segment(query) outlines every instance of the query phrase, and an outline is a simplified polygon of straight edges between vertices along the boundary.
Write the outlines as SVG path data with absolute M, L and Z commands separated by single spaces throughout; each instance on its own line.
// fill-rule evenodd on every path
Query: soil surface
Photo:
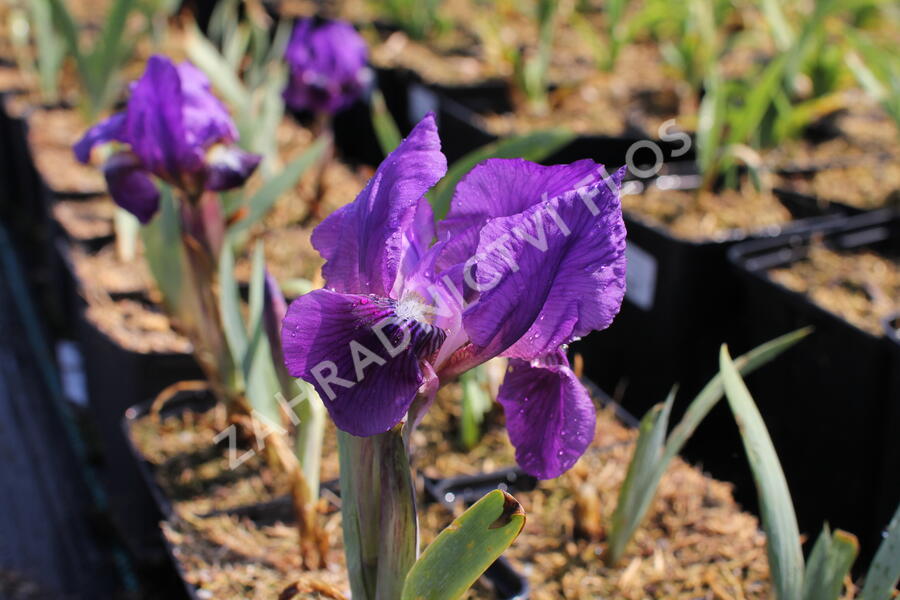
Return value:
M 787 169 L 780 184 L 798 192 L 813 195 L 824 201 L 838 202 L 866 210 L 900 202 L 900 132 L 896 123 L 876 104 L 858 91 L 849 91 L 844 96 L 845 108 L 819 121 L 810 131 L 811 138 L 789 142 L 767 153 L 766 160 L 774 169 Z M 817 134 L 825 138 L 818 140 L 814 139 Z
M 526 110 L 483 117 L 487 129 L 497 135 L 521 134 L 536 130 L 561 127 L 583 135 L 621 135 L 638 131 L 657 139 L 659 127 L 664 122 L 685 113 L 682 98 L 665 69 L 656 47 L 648 44 L 633 44 L 623 48 L 614 72 L 590 71 L 583 78 L 560 84 L 549 96 L 550 108 L 544 115 Z M 692 127 L 691 119 L 681 119 L 680 124 L 681 129 Z
M 188 412 L 181 416 L 163 418 L 158 422 L 147 416 L 132 423 L 131 436 L 139 450 L 157 469 L 157 480 L 179 515 L 188 519 L 213 512 L 270 501 L 288 494 L 288 483 L 280 474 L 269 469 L 250 431 L 236 430 L 237 454 L 233 455 L 229 449 L 229 438 L 215 443 L 214 437 L 229 426 L 224 407 L 217 406 L 211 410 L 200 414 Z M 333 426 L 329 422 L 323 449 L 321 481 L 330 481 L 338 478 L 338 459 Z M 250 450 L 254 451 L 253 457 L 232 470 L 231 460 Z
M 663 480 L 645 526 L 641 527 L 620 565 L 606 568 L 601 558 L 605 550 L 605 532 L 633 450 L 634 431 L 620 425 L 609 408 L 600 411 L 594 445 L 570 472 L 553 481 L 543 482 L 532 492 L 515 493 L 528 515 L 525 530 L 506 555 L 528 579 L 535 599 L 604 597 L 617 598 L 767 598 L 769 591 L 765 541 L 756 518 L 741 511 L 732 498 L 730 485 L 710 479 L 699 470 L 677 459 Z M 341 550 L 340 517 L 332 505 L 322 505 L 324 523 L 332 541 L 332 564 L 329 569 L 303 574 L 297 558 L 295 530 L 289 524 L 260 522 L 229 515 L 200 519 L 182 503 L 178 512 L 183 518 L 163 527 L 189 580 L 202 587 L 209 597 L 269 598 L 292 582 L 301 581 L 304 588 L 347 592 Z M 502 411 L 495 409 L 486 418 L 484 438 L 472 452 L 461 451 L 456 442 L 459 415 L 457 387 L 445 387 L 415 436 L 414 444 L 420 447 L 413 460 L 427 473 L 449 475 L 488 471 L 512 465 L 514 452 L 503 429 Z M 163 420 L 163 432 L 139 421 L 133 433 L 154 462 L 172 465 L 177 453 L 210 446 L 214 422 L 225 418 L 220 408 L 185 425 L 181 420 Z M 435 504 L 426 507 L 420 502 L 420 521 L 424 544 L 454 517 L 449 510 Z M 466 598 L 493 598 L 493 593 L 481 579 Z M 211 472 L 184 471 L 175 480 L 187 485 L 190 478 L 206 478 L 217 470 L 213 466 Z M 334 598 L 327 592 L 306 591 L 298 598 Z M 326 452 L 326 464 L 332 461 L 333 445 Z M 583 506 L 592 506 L 596 512 L 584 512 Z
M 330 566 L 326 569 L 311 572 L 302 570 L 299 559 L 297 531 L 294 527 L 281 523 L 262 525 L 247 519 L 224 515 L 207 519 L 182 520 L 162 524 L 164 534 L 171 545 L 188 582 L 197 587 L 200 598 L 221 599 L 272 600 L 280 597 L 281 592 L 294 583 L 299 583 L 302 591 L 292 598 L 307 600 L 343 598 L 340 591 L 348 589 L 341 548 L 340 512 L 334 512 L 326 517 L 326 526 L 333 551 L 329 558 Z
M 94 165 L 83 165 L 76 160 L 72 148 L 88 128 L 80 113 L 75 110 L 58 108 L 60 109 L 35 109 L 29 113 L 29 141 L 36 166 L 47 185 L 54 192 L 61 194 L 99 194 L 105 192 L 106 185 L 101 171 Z
M 791 222 L 791 214 L 773 194 L 758 191 L 748 184 L 740 190 L 727 189 L 717 193 L 704 191 L 666 190 L 654 185 L 647 188 L 644 193 L 623 196 L 622 201 L 623 208 L 628 214 L 649 224 L 663 227 L 679 238 L 696 241 L 725 239 L 734 230 L 756 231 L 769 227 L 778 226 Z
M 95 253 L 90 253 L 76 247 L 72 249 L 71 256 L 79 281 L 89 296 L 92 292 L 116 295 L 148 294 L 154 285 L 153 279 L 138 243 L 138 254 L 132 261 L 122 261 L 118 255 L 115 245 L 107 245 Z
M 828 202 L 835 202 L 866 210 L 876 209 L 887 206 L 900 206 L 900 154 L 898 157 L 885 160 L 868 160 L 852 165 L 818 171 L 808 176 L 793 176 L 788 181 L 788 188 Z
M 840 109 L 821 118 L 810 126 L 804 139 L 789 141 L 765 153 L 766 162 L 775 169 L 817 167 L 833 164 L 857 163 L 865 157 L 900 156 L 900 134 L 897 123 L 891 119 L 884 109 L 859 90 L 849 90 L 840 96 Z
M 85 312 L 85 317 L 98 328 L 123 348 L 139 353 L 192 353 L 192 346 L 186 338 L 175 332 L 169 320 L 157 306 L 146 301 L 128 299 L 112 300 L 108 298 L 95 297 L 88 299 L 88 305 Z
M 775 281 L 792 290 L 806 294 L 816 303 L 877 337 L 883 334 L 882 320 L 900 310 L 900 263 L 871 252 L 836 252 L 816 243 L 810 249 L 806 258 L 787 267 L 770 271 L 769 276 Z
M 30 88 L 31 82 L 27 76 L 22 73 L 17 67 L 7 64 L 0 63 L 0 92 L 19 91 Z
M 85 242 L 109 237 L 114 235 L 114 222 L 116 206 L 109 196 L 100 196 L 96 198 L 81 200 L 59 200 L 53 204 L 52 211 L 55 218 L 60 224 L 70 240 Z

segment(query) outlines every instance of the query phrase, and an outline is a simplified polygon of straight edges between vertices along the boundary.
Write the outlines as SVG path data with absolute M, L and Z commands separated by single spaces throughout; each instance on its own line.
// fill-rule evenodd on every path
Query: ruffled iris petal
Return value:
M 405 259 L 411 251 L 419 254 L 422 243 L 429 243 L 433 234 L 433 225 L 429 223 L 430 212 L 425 206 L 424 194 L 447 173 L 446 159 L 441 152 L 434 116 L 429 114 L 413 130 L 410 134 L 383 162 L 354 202 L 335 211 L 318 226 L 312 235 L 312 243 L 326 261 L 322 271 L 328 288 L 347 293 L 369 293 L 389 297 L 402 264 L 406 270 L 412 268 Z
M 357 436 L 367 436 L 385 432 L 403 419 L 425 379 L 419 361 L 433 354 L 443 340 L 443 332 L 422 323 L 399 320 L 394 310 L 396 304 L 388 299 L 365 295 L 342 294 L 326 290 L 315 290 L 291 303 L 283 323 L 282 335 L 285 363 L 291 375 L 302 378 L 315 386 L 338 428 Z
M 131 145 L 132 152 L 138 156 L 147 170 L 174 183 L 185 179 L 184 174 L 192 174 L 202 170 L 205 149 L 198 145 L 185 128 L 184 106 L 185 100 L 178 71 L 175 65 L 165 57 L 154 56 L 149 59 L 144 74 L 133 87 L 126 114 L 125 138 Z
M 471 340 L 489 355 L 502 352 L 507 356 L 530 360 L 552 352 L 563 343 L 608 326 L 620 308 L 625 289 L 625 230 L 617 191 L 622 172 L 610 179 L 577 192 L 571 191 L 512 216 L 492 219 L 480 230 L 477 254 L 467 270 L 471 281 L 480 291 L 480 297 L 463 314 L 463 324 Z
M 144 170 L 136 156 L 129 152 L 120 152 L 111 156 L 104 165 L 103 169 L 110 195 L 117 204 L 134 215 L 143 224 L 148 223 L 159 208 L 159 192 L 149 173 Z
M 200 146 L 205 148 L 217 143 L 229 144 L 238 140 L 238 132 L 224 104 L 213 94 L 209 80 L 203 72 L 186 60 L 175 67 L 180 81 L 183 101 L 182 113 L 185 133 L 190 144 Z
M 446 218 L 440 222 L 439 231 L 442 237 L 449 235 L 455 236 L 472 227 L 481 227 L 491 218 L 514 215 L 523 212 L 539 202 L 558 196 L 568 191 L 595 184 L 608 175 L 603 166 L 587 159 L 564 165 L 545 166 L 522 159 L 489 159 L 476 166 L 458 183 Z
M 555 352 L 541 359 L 530 362 L 512 358 L 497 398 L 504 410 L 510 440 L 516 450 L 516 460 L 525 472 L 541 479 L 555 478 L 571 468 L 584 453 L 593 440 L 596 421 L 595 407 L 588 393 L 569 367 L 568 361 L 562 352 Z

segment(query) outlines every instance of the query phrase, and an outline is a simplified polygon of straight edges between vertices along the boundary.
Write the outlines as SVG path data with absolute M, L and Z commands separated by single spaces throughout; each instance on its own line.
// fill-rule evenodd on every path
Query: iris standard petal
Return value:
M 498 353 L 528 360 L 544 355 L 575 338 L 608 326 L 619 311 L 625 290 L 625 231 L 618 192 L 623 174 L 621 170 L 611 178 L 578 191 L 571 191 L 534 206 L 520 214 L 492 219 L 480 231 L 476 257 L 468 262 L 466 270 L 467 283 L 480 291 L 479 298 L 463 314 L 463 324 L 471 340 L 489 355 Z
M 398 318 L 393 300 L 369 295 L 342 294 L 326 290 L 315 290 L 291 303 L 283 323 L 282 342 L 286 366 L 291 375 L 302 378 L 314 385 L 324 402 L 337 427 L 353 435 L 368 436 L 387 431 L 404 417 L 424 380 L 419 361 L 433 354 L 443 340 L 443 331 L 425 324 Z
M 410 250 L 415 250 L 420 240 L 431 240 L 433 229 L 422 216 L 426 212 L 421 205 L 426 202 L 423 195 L 446 174 L 446 159 L 440 150 L 440 142 L 433 114 L 429 114 L 414 128 L 410 134 L 382 163 L 354 202 L 339 209 L 323 221 L 313 233 L 312 243 L 326 261 L 323 271 L 327 287 L 341 292 L 374 294 L 387 297 L 393 289 L 400 267 Z
M 77 160 L 83 163 L 88 163 L 90 160 L 90 155 L 93 148 L 98 145 L 114 141 L 123 141 L 123 135 L 125 120 L 125 112 L 113 115 L 90 128 L 78 142 L 74 145 L 73 149 Z
M 110 195 L 117 204 L 134 215 L 143 224 L 148 223 L 159 208 L 159 192 L 149 173 L 144 170 L 137 157 L 130 152 L 124 151 L 111 155 L 104 165 L 103 169 Z
M 217 145 L 212 148 L 207 156 L 207 168 L 206 189 L 216 191 L 228 190 L 242 185 L 251 175 L 260 163 L 262 156 L 248 153 L 236 146 L 227 146 Z
M 489 159 L 477 165 L 458 183 L 447 216 L 439 225 L 439 233 L 457 234 L 474 225 L 481 226 L 490 218 L 508 216 L 523 212 L 540 201 L 556 197 L 568 191 L 592 185 L 609 176 L 604 166 L 587 159 L 564 165 L 546 166 L 520 159 Z
M 503 407 L 510 440 L 516 450 L 516 460 L 525 472 L 541 479 L 555 478 L 571 468 L 593 441 L 596 422 L 595 407 L 588 393 L 572 371 L 564 354 L 558 351 L 538 360 L 529 362 L 518 359 L 511 360 L 497 399 Z
M 172 182 L 181 181 L 183 173 L 196 173 L 202 170 L 205 149 L 198 145 L 192 144 L 186 132 L 183 111 L 185 102 L 178 70 L 170 60 L 161 56 L 153 56 L 148 61 L 145 72 L 133 87 L 126 114 L 125 137 L 147 170 Z
M 204 73 L 186 60 L 176 66 L 180 82 L 183 101 L 182 113 L 185 133 L 190 144 L 206 148 L 216 143 L 229 144 L 238 140 L 238 132 L 225 106 L 212 92 L 210 82 Z

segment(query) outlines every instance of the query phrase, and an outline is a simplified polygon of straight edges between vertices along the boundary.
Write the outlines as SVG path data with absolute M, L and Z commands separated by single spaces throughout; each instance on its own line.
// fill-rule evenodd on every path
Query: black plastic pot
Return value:
M 877 514 L 883 518 L 889 519 L 900 500 L 900 476 L 900 443 L 896 442 L 900 428 L 900 312 L 884 320 L 885 330 L 885 340 L 888 346 L 888 352 L 890 383 L 890 390 L 888 398 L 888 412 L 885 422 L 886 438 L 889 444 L 885 449 L 885 458 L 881 476 L 881 481 L 886 488 L 878 495 L 882 498 L 881 504 L 877 508 Z M 884 520 L 885 525 L 890 521 Z
M 758 240 L 734 247 L 728 256 L 739 274 L 745 338 L 754 345 L 801 326 L 812 325 L 816 329 L 810 338 L 749 378 L 750 387 L 771 434 L 783 466 L 803 531 L 815 535 L 824 521 L 855 533 L 860 539 L 863 557 L 870 556 L 881 538 L 880 534 L 900 499 L 898 412 L 899 398 L 895 384 L 899 352 L 892 352 L 886 337 L 866 332 L 812 302 L 808 297 L 777 284 L 767 277 L 768 270 L 789 265 L 805 257 L 812 239 L 819 238 L 836 250 L 871 250 L 895 259 L 900 258 L 900 216 L 887 211 L 865 214 L 770 240 Z
M 67 288 L 57 285 L 65 279 L 65 265 L 61 262 L 54 246 L 56 231 L 50 215 L 51 200 L 32 162 L 27 139 L 27 122 L 23 117 L 11 115 L 7 109 L 7 97 L 14 94 L 0 94 L 0 184 L 5 192 L 0 196 L 0 215 L 19 247 L 23 249 L 22 255 L 30 284 L 34 290 L 34 296 L 39 302 L 44 325 L 50 334 L 59 335 L 66 329 L 70 315 L 66 311 L 68 304 Z
M 338 155 L 342 160 L 353 165 L 365 165 L 376 168 L 385 157 L 377 138 L 372 120 L 372 110 L 369 97 L 364 97 L 335 115 L 332 121 L 335 147 Z M 387 108 L 403 135 L 409 132 L 410 128 L 404 116 L 406 112 L 406 100 L 407 72 L 400 70 L 377 69 L 376 74 L 376 85 L 384 97 Z M 313 122 L 312 114 L 300 111 L 293 114 L 301 123 L 309 125 Z
M 79 318 L 78 323 L 78 336 L 83 354 L 89 401 L 89 412 L 95 425 L 104 459 L 100 475 L 109 493 L 112 512 L 124 536 L 130 543 L 132 552 L 140 558 L 146 556 L 151 560 L 158 552 L 155 505 L 149 496 L 139 474 L 135 469 L 128 448 L 129 444 L 120 427 L 121 416 L 137 399 L 154 397 L 167 386 L 178 381 L 201 378 L 202 373 L 191 355 L 178 353 L 141 353 L 123 347 L 85 318 Z
M 498 136 L 490 132 L 483 126 L 480 114 L 509 112 L 511 108 L 505 83 L 490 81 L 480 86 L 452 88 L 412 83 L 409 88 L 409 114 L 411 120 L 416 120 L 429 110 L 436 111 L 443 150 L 450 164 L 472 151 L 498 140 Z M 694 154 L 692 148 L 681 154 L 684 144 L 680 141 L 664 141 L 640 131 L 630 130 L 619 136 L 601 135 L 580 135 L 541 162 L 548 164 L 563 164 L 589 158 L 612 169 L 625 164 L 627 154 L 634 144 L 650 141 L 660 150 L 662 162 L 693 160 Z M 651 164 L 657 160 L 653 150 L 637 145 L 634 150 L 635 165 Z
M 802 231 L 818 223 L 835 221 L 840 216 L 823 216 L 812 219 L 799 219 L 781 228 L 774 227 L 752 232 L 732 230 L 715 240 L 697 241 L 678 238 L 663 227 L 649 223 L 627 212 L 624 216 L 627 230 L 627 293 L 620 313 L 607 330 L 592 334 L 572 347 L 585 356 L 585 373 L 603 389 L 614 391 L 615 398 L 630 412 L 640 416 L 665 398 L 674 385 L 678 383 L 681 398 L 692 398 L 718 370 L 718 347 L 726 341 L 735 352 L 750 349 L 738 319 L 744 299 L 737 278 L 727 259 L 728 250 L 739 242 L 756 238 L 772 238 L 786 231 Z M 719 407 L 711 417 L 717 425 L 699 429 L 685 450 L 689 457 L 708 466 L 709 454 L 718 455 L 719 427 L 732 421 L 726 407 Z M 691 189 L 693 182 L 690 177 L 666 176 L 647 184 Z M 813 206 L 782 200 L 789 209 L 801 218 L 815 213 Z M 713 471 L 715 475 L 727 479 L 730 473 Z M 684 402 L 676 404 L 676 413 L 683 406 Z M 685 169 L 672 165 L 675 171 Z
M 866 166 L 871 167 L 869 177 L 878 177 L 878 163 L 897 160 L 889 155 L 875 155 L 877 156 L 856 157 L 843 160 L 833 160 L 817 164 L 782 167 L 777 172 L 781 179 L 778 189 L 779 193 L 788 197 L 796 198 L 805 204 L 815 206 L 818 210 L 827 212 L 842 213 L 850 216 L 890 208 L 890 202 L 881 208 L 865 209 L 842 202 L 838 199 L 825 199 L 796 190 L 796 181 L 810 178 L 817 173 L 830 170 L 855 166 Z M 900 212 L 900 204 L 893 209 Z

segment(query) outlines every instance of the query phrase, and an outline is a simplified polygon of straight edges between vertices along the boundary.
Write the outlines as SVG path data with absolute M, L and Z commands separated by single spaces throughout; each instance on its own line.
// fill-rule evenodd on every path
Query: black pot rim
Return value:
M 728 252 L 728 259 L 731 264 L 742 276 L 751 278 L 768 286 L 777 289 L 794 303 L 808 304 L 818 318 L 851 327 L 867 339 L 876 342 L 883 337 L 887 339 L 887 321 L 885 320 L 885 332 L 880 336 L 860 328 L 851 322 L 815 303 L 805 294 L 792 290 L 768 277 L 767 271 L 779 264 L 787 264 L 795 261 L 793 253 L 777 256 L 779 249 L 784 250 L 786 245 L 797 248 L 808 246 L 811 237 L 820 234 L 826 237 L 841 234 L 849 234 L 855 231 L 864 230 L 893 222 L 900 217 L 900 213 L 893 209 L 887 208 L 876 211 L 865 212 L 855 216 L 824 221 L 816 223 L 810 223 L 808 227 L 771 238 L 750 240 L 732 247 Z M 754 255 L 771 257 L 763 264 L 755 264 Z

